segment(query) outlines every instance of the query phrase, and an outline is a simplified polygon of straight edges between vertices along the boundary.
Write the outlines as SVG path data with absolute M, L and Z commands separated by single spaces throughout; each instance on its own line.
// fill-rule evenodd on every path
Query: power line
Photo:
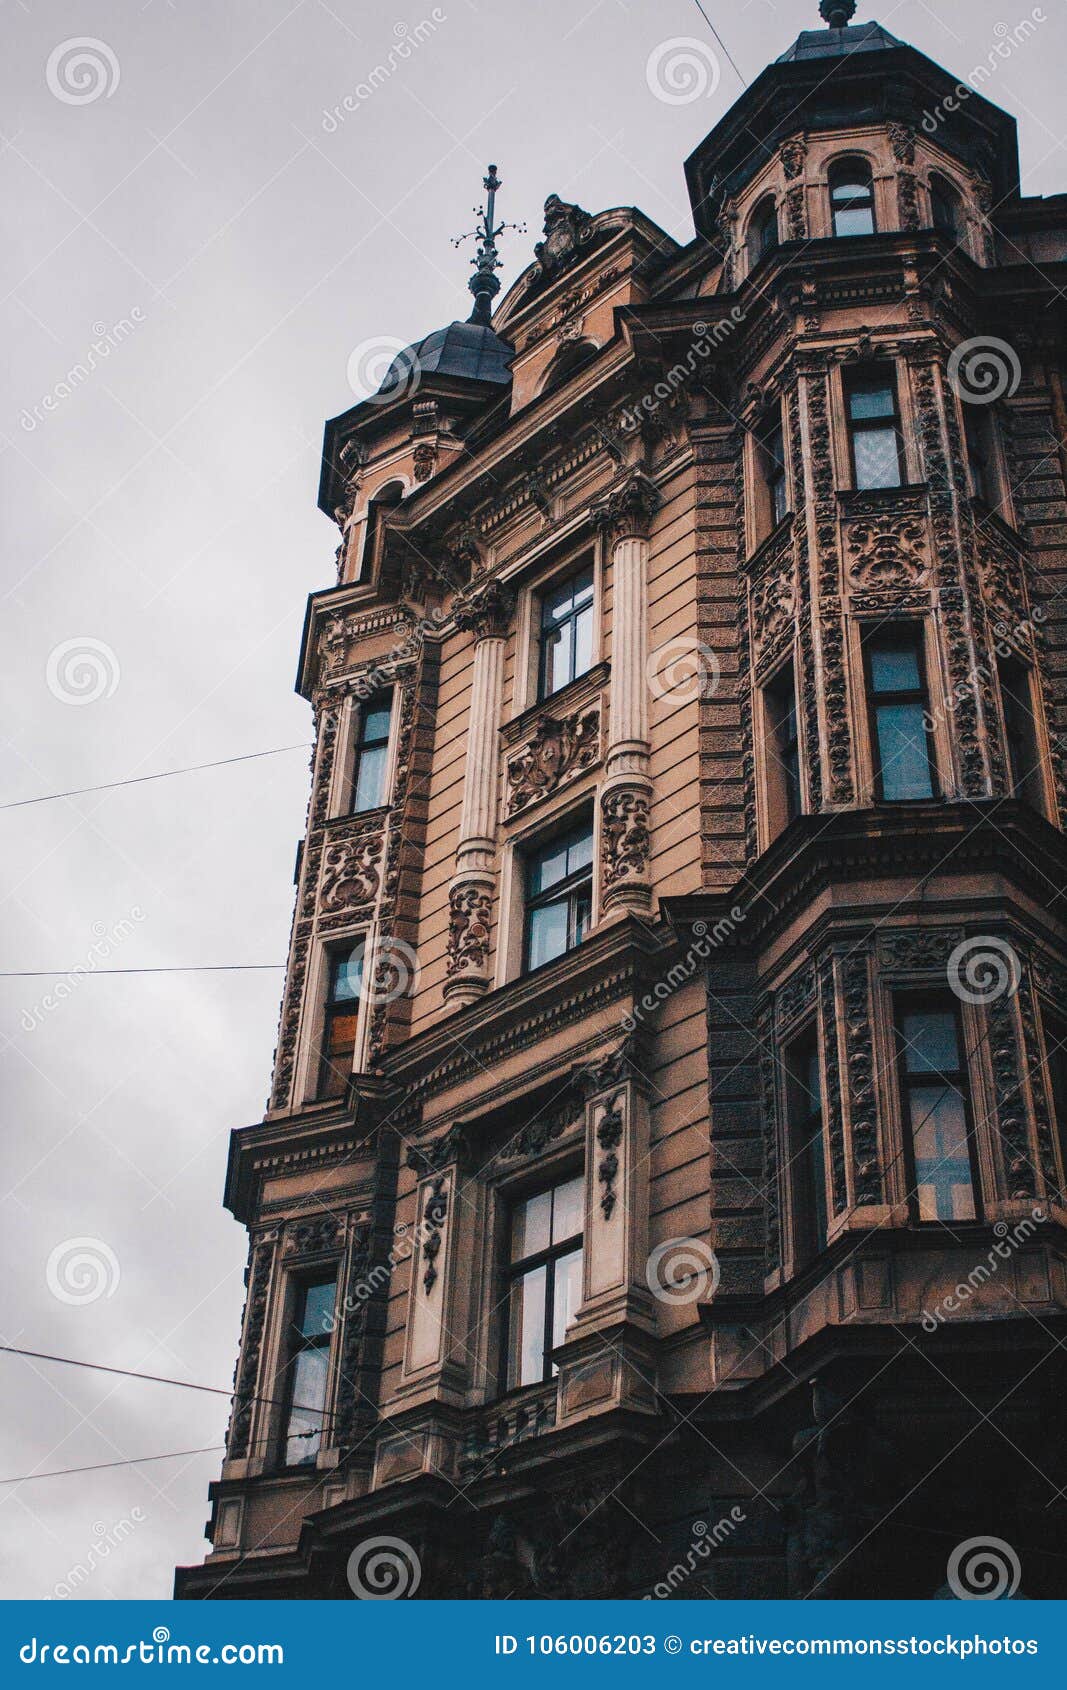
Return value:
M 748 82 L 735 61 L 701 3 L 701 0 L 694 0 L 694 3 L 727 59 L 744 86 L 748 87 Z
M 42 970 L 0 970 L 0 978 L 47 978 L 64 977 L 69 974 L 94 975 L 98 974 L 123 975 L 168 974 L 194 972 L 280 971 L 284 969 L 286 964 L 189 965 L 107 969 L 78 964 L 70 968 Z
M 213 1387 L 194 1382 L 156 1375 L 44 1352 L 38 1352 L 12 1345 L 0 1344 L 0 1352 L 31 1359 L 60 1364 L 144 1381 L 164 1384 L 193 1391 L 238 1399 L 243 1403 L 254 1402 L 275 1406 L 280 1406 L 318 1415 L 322 1413 L 322 1409 L 256 1394 L 241 1392 L 233 1388 Z
M 310 749 L 314 742 L 300 743 L 178 768 L 50 794 L 0 804 L 0 811 L 135 785 L 161 779 L 273 756 L 293 751 Z
M 25 1483 L 34 1480 L 77 1475 L 163 1460 L 190 1457 L 207 1453 L 219 1453 L 225 1449 L 225 1444 L 190 1450 L 171 1452 L 65 1469 L 47 1471 L 0 1478 L 0 1485 Z

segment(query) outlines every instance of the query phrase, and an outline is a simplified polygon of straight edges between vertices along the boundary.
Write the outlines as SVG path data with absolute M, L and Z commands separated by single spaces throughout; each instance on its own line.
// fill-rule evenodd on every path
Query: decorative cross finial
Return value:
M 501 222 L 495 225 L 495 195 L 501 184 L 497 176 L 495 164 L 490 164 L 483 182 L 488 201 L 484 207 L 474 208 L 479 221 L 475 229 L 453 240 L 453 245 L 457 247 L 466 239 L 473 238 L 479 242 L 473 262 L 475 273 L 469 278 L 468 285 L 474 297 L 474 308 L 468 321 L 488 326 L 491 322 L 492 302 L 500 287 L 500 283 L 495 273 L 502 265 L 497 253 L 496 239 L 507 227 L 524 234 L 526 225 Z
M 842 28 L 847 26 L 854 15 L 856 10 L 856 0 L 821 0 L 819 10 L 822 17 L 830 28 Z

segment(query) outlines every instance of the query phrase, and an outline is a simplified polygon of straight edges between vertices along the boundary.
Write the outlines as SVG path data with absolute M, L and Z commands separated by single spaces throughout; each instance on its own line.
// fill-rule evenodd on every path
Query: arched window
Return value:
M 755 267 L 759 261 L 779 245 L 779 231 L 776 205 L 773 196 L 769 195 L 759 202 L 750 220 L 747 244 L 749 265 L 750 269 Z
M 873 182 L 869 165 L 861 158 L 851 158 L 837 161 L 831 168 L 828 176 L 834 237 L 864 235 L 874 233 L 876 228 L 874 212 Z
M 935 175 L 930 178 L 930 194 L 933 226 L 957 243 L 962 243 L 966 233 L 966 223 L 961 195 L 943 176 Z

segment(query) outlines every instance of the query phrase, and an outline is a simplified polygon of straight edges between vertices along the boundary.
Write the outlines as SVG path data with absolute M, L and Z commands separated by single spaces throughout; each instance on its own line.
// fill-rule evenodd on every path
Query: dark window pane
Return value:
M 320 1446 L 329 1359 L 328 1347 L 323 1346 L 301 1350 L 294 1359 L 291 1375 L 291 1399 L 294 1406 L 290 1410 L 286 1431 L 285 1463 L 290 1466 L 314 1464 Z
M 856 476 L 856 487 L 860 490 L 901 485 L 901 475 L 898 437 L 894 427 L 865 428 L 854 435 L 854 449 Z
M 876 713 L 881 794 L 886 801 L 901 801 L 933 797 L 933 788 L 924 710 L 920 703 L 879 704 Z
M 591 828 L 586 828 L 569 839 L 567 849 L 567 873 L 571 874 L 591 864 L 593 843 Z
M 850 415 L 854 421 L 866 421 L 893 417 L 895 410 L 894 390 L 889 383 L 884 384 L 860 385 L 851 389 L 849 400 Z
M 335 954 L 332 965 L 331 991 L 330 995 L 333 1002 L 351 1001 L 360 998 L 364 953 L 364 944 L 361 939 L 347 951 Z
M 542 599 L 539 669 L 539 697 L 544 698 L 559 690 L 591 667 L 593 636 L 593 572 L 590 566 L 547 590 Z
M 564 838 L 553 841 L 534 855 L 531 864 L 531 879 L 530 888 L 531 894 L 536 895 L 547 890 L 565 878 L 568 872 L 568 841 Z
M 361 737 L 364 743 L 388 738 L 390 727 L 390 718 L 391 712 L 389 703 L 369 705 L 363 715 Z
M 592 917 L 592 903 L 591 892 L 587 889 L 578 891 L 572 899 L 573 913 L 572 936 L 572 948 L 582 942 L 590 926 Z
M 904 1013 L 900 1024 L 907 1070 L 913 1073 L 933 1072 L 942 1075 L 953 1075 L 959 1070 L 959 1051 L 956 1018 L 951 1010 L 924 1010 Z

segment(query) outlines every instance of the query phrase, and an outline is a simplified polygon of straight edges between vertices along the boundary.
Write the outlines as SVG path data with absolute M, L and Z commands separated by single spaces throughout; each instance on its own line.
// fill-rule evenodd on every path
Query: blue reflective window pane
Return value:
M 921 686 L 917 647 L 914 641 L 905 639 L 897 643 L 881 639 L 870 647 L 870 669 L 872 685 L 876 693 L 919 691 Z
M 309 1286 L 304 1290 L 302 1316 L 300 1322 L 300 1330 L 305 1337 L 328 1335 L 331 1329 L 335 1297 L 335 1281 Z
M 853 208 L 837 207 L 834 212 L 834 227 L 835 235 L 842 237 L 866 235 L 875 232 L 873 209 L 867 206 Z
M 888 801 L 918 800 L 933 797 L 933 786 L 923 708 L 919 702 L 879 705 L 877 712 L 877 730 L 882 797 Z
M 923 1220 L 971 1220 L 976 1213 L 963 1100 L 957 1091 L 947 1085 L 912 1087 L 909 1095 L 915 1166 L 915 1179 L 919 1218 Z
M 364 945 L 361 939 L 349 952 L 340 954 L 334 958 L 331 996 L 332 1002 L 343 1002 L 356 1000 L 360 997 L 364 952 Z
M 530 892 L 534 896 L 550 888 L 566 877 L 568 871 L 568 842 L 565 838 L 553 841 L 534 856 L 531 863 Z
M 568 907 L 565 899 L 530 911 L 529 924 L 529 967 L 533 969 L 564 954 L 568 948 Z
M 327 1346 L 302 1350 L 296 1359 L 292 1375 L 292 1401 L 294 1405 L 289 1414 L 286 1432 L 285 1461 L 290 1466 L 314 1464 L 321 1441 L 322 1412 L 325 1402 L 329 1352 Z
M 388 737 L 390 725 L 390 708 L 388 704 L 372 706 L 366 712 L 363 719 L 361 736 L 364 742 L 371 741 Z
M 567 854 L 568 874 L 574 873 L 592 863 L 592 829 L 587 829 L 574 836 L 568 841 Z
M 901 1035 L 904 1042 L 906 1066 L 909 1072 L 951 1074 L 959 1069 L 959 1052 L 956 1020 L 952 1012 L 925 1009 L 905 1013 L 901 1021 Z
M 888 384 L 880 384 L 875 386 L 859 386 L 851 390 L 849 400 L 850 414 L 854 420 L 869 420 L 894 416 L 894 395 L 892 387 Z

